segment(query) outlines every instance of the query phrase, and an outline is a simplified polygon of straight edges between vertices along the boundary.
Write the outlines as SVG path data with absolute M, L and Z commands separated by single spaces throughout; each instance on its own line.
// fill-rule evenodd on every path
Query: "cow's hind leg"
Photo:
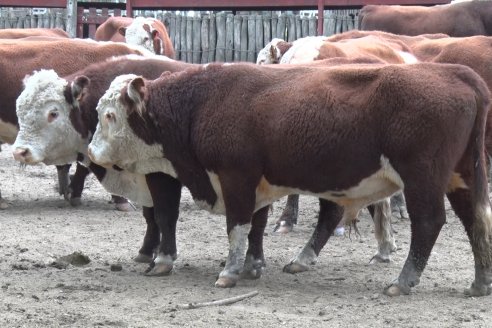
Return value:
M 332 202 L 322 199 L 319 200 L 320 206 L 320 211 L 317 225 L 311 237 L 300 253 L 283 268 L 283 271 L 289 273 L 296 273 L 309 270 L 309 266 L 315 264 L 318 256 L 321 250 L 324 246 L 340 221 L 343 216 L 343 208 Z
M 263 236 L 267 222 L 269 206 L 267 206 L 257 211 L 253 216 L 251 230 L 248 236 L 248 248 L 246 255 L 243 271 L 240 278 L 251 279 L 256 279 L 260 278 L 265 266 L 265 262 L 263 250 Z
M 282 213 L 280 217 L 277 221 L 274 230 L 274 232 L 284 233 L 288 233 L 292 231 L 295 224 L 297 224 L 299 203 L 299 195 L 289 195 L 287 199 L 286 204 Z
M 385 289 L 385 294 L 392 296 L 397 296 L 410 293 L 410 289 L 418 284 L 422 273 L 426 265 L 432 249 L 441 229 L 445 222 L 444 191 L 441 191 L 439 187 L 425 186 L 419 187 L 415 184 L 405 186 L 405 196 L 410 217 L 411 223 L 411 242 L 408 256 L 399 277 Z
M 408 214 L 405 202 L 404 196 L 402 192 L 398 192 L 398 193 L 391 197 L 391 209 L 392 215 L 394 218 L 401 219 L 408 219 Z
M 146 179 L 152 198 L 154 206 L 154 219 L 162 235 L 157 255 L 147 271 L 146 274 L 150 276 L 161 276 L 170 274 L 173 268 L 174 261 L 177 257 L 176 236 L 176 226 L 179 214 L 179 206 L 181 194 L 181 183 L 167 174 L 159 173 L 146 174 Z
M 492 260 L 491 245 L 491 235 L 490 208 L 486 203 L 483 208 L 476 211 L 473 208 L 470 190 L 458 189 L 447 194 L 449 200 L 453 209 L 462 222 L 471 244 L 475 263 L 475 279 L 470 288 L 465 290 L 465 294 L 472 296 L 482 296 L 491 294 L 492 273 L 491 264 Z
M 133 260 L 140 263 L 151 263 L 153 259 L 154 252 L 159 245 L 160 241 L 160 233 L 159 228 L 156 223 L 154 217 L 154 207 L 143 207 L 143 215 L 147 224 L 146 231 L 143 242 L 142 246 L 139 251 L 137 256 Z
M 378 251 L 373 257 L 370 262 L 374 261 L 382 263 L 389 263 L 391 259 L 390 256 L 391 252 L 395 252 L 397 248 L 395 241 L 391 224 L 391 211 L 389 198 L 385 198 L 385 199 L 372 205 L 368 206 L 369 211 L 374 221 L 375 237 L 378 243 Z

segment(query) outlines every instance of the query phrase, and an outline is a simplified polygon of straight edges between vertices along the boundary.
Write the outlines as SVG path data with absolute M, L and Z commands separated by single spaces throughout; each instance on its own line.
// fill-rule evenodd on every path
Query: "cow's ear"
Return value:
M 127 35 L 126 34 L 126 27 L 119 27 L 118 29 L 118 33 L 122 35 L 123 36 Z
M 82 98 L 84 93 L 84 89 L 88 86 L 90 82 L 89 78 L 83 75 L 81 76 L 77 76 L 74 80 L 71 85 L 71 88 L 72 96 L 75 102 L 79 102 Z
M 276 46 L 272 45 L 270 47 L 270 56 L 273 61 L 275 61 L 277 58 L 276 50 Z
M 141 113 L 142 107 L 143 102 L 144 102 L 146 90 L 145 83 L 144 79 L 140 76 L 139 76 L 130 81 L 126 92 L 131 101 L 135 103 L 138 112 Z

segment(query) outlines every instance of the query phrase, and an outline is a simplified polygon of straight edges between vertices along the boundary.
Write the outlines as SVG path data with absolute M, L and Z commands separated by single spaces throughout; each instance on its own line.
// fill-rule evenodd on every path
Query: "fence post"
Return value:
M 201 28 L 201 44 L 202 52 L 201 63 L 204 64 L 208 62 L 210 48 L 209 45 L 209 25 L 210 19 L 209 15 L 204 15 L 203 17 L 202 15 Z
M 216 57 L 217 37 L 216 22 L 216 18 L 215 14 L 210 14 L 210 23 L 209 28 L 210 34 L 209 43 L 210 49 L 209 53 L 208 62 L 212 62 L 216 61 Z
M 241 15 L 236 14 L 234 17 L 234 61 L 236 62 L 241 60 L 241 25 L 242 19 Z
M 263 27 L 262 16 L 258 14 L 255 16 L 256 34 L 255 38 L 256 40 L 256 48 L 254 62 L 256 62 L 256 59 L 258 55 L 258 52 L 264 47 L 263 32 Z
M 272 13 L 270 12 L 263 12 L 262 18 L 263 20 L 263 36 L 264 46 L 271 41 L 272 38 L 270 37 L 272 36 L 271 31 L 271 21 Z
M 67 30 L 68 36 L 69 34 L 71 38 L 75 38 L 77 35 L 77 0 L 67 0 Z
M 233 47 L 234 40 L 234 15 L 232 14 L 227 14 L 226 19 L 226 28 L 225 33 L 226 31 L 225 40 L 225 61 L 228 62 L 232 62 L 233 60 L 234 45 Z
M 218 13 L 216 16 L 216 28 L 217 34 L 216 55 L 216 61 L 220 62 L 224 62 L 225 60 L 225 45 L 226 41 L 225 34 L 226 28 L 225 19 L 225 15 L 222 13 Z
M 192 30 L 193 24 L 193 17 L 187 16 L 186 19 L 186 62 L 191 63 L 193 62 L 192 54 L 193 38 L 193 28 Z
M 287 25 L 288 23 L 288 28 L 287 30 L 288 36 L 287 40 L 288 42 L 292 42 L 296 40 L 296 34 L 295 17 L 292 13 L 288 13 L 290 14 L 287 14 L 288 20 Z
M 197 63 L 197 64 L 201 63 L 201 32 L 201 15 L 196 15 L 198 16 L 193 17 L 193 42 L 192 53 L 193 63 Z
M 249 15 L 248 18 L 248 44 L 247 61 L 251 62 L 255 62 L 256 60 L 255 55 L 256 47 L 255 38 L 256 34 L 255 23 L 255 15 Z
M 241 15 L 242 25 L 241 23 L 240 51 L 241 51 L 240 55 L 240 59 L 241 61 L 245 61 L 247 60 L 248 52 L 247 53 L 248 45 L 248 16 L 246 15 Z
M 187 18 L 186 15 L 182 15 L 181 18 L 180 33 L 181 37 L 180 42 L 180 57 L 179 59 L 186 62 L 187 61 L 186 50 L 186 37 L 187 39 L 186 30 L 186 22 Z

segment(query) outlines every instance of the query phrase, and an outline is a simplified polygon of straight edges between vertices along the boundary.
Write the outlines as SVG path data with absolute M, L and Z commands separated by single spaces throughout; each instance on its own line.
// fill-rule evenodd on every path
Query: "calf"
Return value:
M 415 36 L 423 34 L 442 33 L 456 37 L 461 37 L 477 35 L 492 35 L 492 1 L 469 1 L 429 7 L 419 6 L 375 5 L 368 5 L 363 7 L 359 14 L 359 26 L 361 30 L 379 30 L 399 34 Z
M 147 230 L 143 244 L 135 260 L 139 262 L 152 262 L 154 249 L 160 244 L 159 225 L 163 231 L 162 246 L 163 251 L 176 257 L 175 230 L 162 227 L 163 219 L 168 217 L 175 227 L 178 216 L 181 184 L 172 177 L 161 174 L 153 175 L 152 179 L 160 182 L 149 191 L 145 176 L 110 168 L 106 169 L 88 161 L 86 156 L 88 144 L 96 129 L 98 119 L 96 109 L 97 103 L 114 78 L 122 74 L 138 74 L 150 78 L 158 78 L 163 71 L 179 71 L 194 65 L 171 60 L 161 56 L 146 58 L 139 56 L 124 56 L 96 63 L 64 77 L 59 77 L 57 73 L 51 70 L 43 70 L 34 73 L 24 81 L 25 87 L 17 100 L 17 115 L 20 127 L 14 146 L 14 155 L 20 161 L 28 164 L 57 162 L 70 163 L 76 158 L 90 168 L 105 188 L 110 192 L 127 198 L 144 206 L 143 213 L 147 223 Z M 172 268 L 163 268 L 159 266 L 155 266 L 147 273 L 153 275 L 169 273 Z M 153 199 L 158 199 L 155 209 Z
M 192 68 L 183 72 L 165 74 L 152 82 L 134 75 L 124 75 L 115 79 L 98 104 L 99 123 L 88 150 L 91 159 L 104 166 L 116 165 L 143 174 L 156 169 L 178 178 L 191 192 L 196 201 L 216 212 L 225 214 L 229 239 L 229 256 L 216 284 L 219 288 L 235 286 L 241 272 L 248 277 L 258 277 L 264 262 L 261 236 L 268 205 L 277 199 L 291 193 L 315 195 L 321 199 L 318 227 L 300 254 L 286 269 L 291 272 L 313 261 L 342 217 L 355 213 L 364 206 L 404 188 L 412 225 L 410 251 L 399 278 L 385 290 L 388 295 L 407 294 L 418 282 L 445 219 L 444 194 L 463 223 L 470 240 L 475 260 L 475 280 L 467 293 L 478 296 L 490 294 L 492 255 L 491 245 L 492 222 L 483 151 L 485 121 L 489 102 L 488 88 L 476 73 L 464 66 L 431 64 L 372 66 L 342 66 L 338 68 L 300 67 L 289 69 L 277 69 L 255 65 L 225 65 L 213 64 L 203 68 Z M 245 255 L 247 238 L 250 244 Z
M 158 55 L 164 55 L 170 58 L 175 58 L 175 53 L 166 28 L 162 22 L 154 18 L 142 17 L 138 17 L 134 19 L 125 17 L 111 17 L 97 28 L 95 36 L 95 40 L 105 41 L 107 40 L 123 42 L 143 47 L 152 52 Z
M 101 43 L 89 40 L 73 39 L 64 39 L 56 41 L 40 41 L 24 42 L 16 40 L 10 40 L 6 43 L 0 43 L 0 69 L 3 73 L 0 83 L 0 102 L 2 106 L 0 110 L 0 142 L 12 144 L 15 140 L 19 129 L 15 106 L 16 99 L 22 91 L 22 81 L 25 76 L 39 69 L 54 69 L 62 75 L 67 75 L 90 64 L 123 54 L 147 54 L 146 50 L 140 49 L 124 44 L 111 43 L 107 42 Z M 79 172 L 75 174 L 76 180 L 72 184 L 72 190 L 69 197 L 69 188 L 64 185 L 68 179 L 66 166 L 58 170 L 65 178 L 61 180 L 61 192 L 71 199 L 73 205 L 79 204 L 83 186 L 83 179 L 89 172 L 82 167 L 78 167 Z M 128 205 L 124 199 L 115 198 L 126 209 Z M 64 165 L 66 161 L 59 162 L 56 159 L 47 164 Z M 58 140 L 58 145 L 63 145 L 64 140 Z

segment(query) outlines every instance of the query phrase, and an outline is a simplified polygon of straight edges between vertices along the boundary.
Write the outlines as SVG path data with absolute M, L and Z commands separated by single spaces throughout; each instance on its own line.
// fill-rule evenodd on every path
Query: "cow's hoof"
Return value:
M 171 264 L 160 263 L 156 263 L 151 269 L 146 271 L 145 274 L 147 276 L 166 276 L 171 274 L 173 269 L 173 265 Z
M 0 210 L 3 210 L 8 208 L 9 206 L 9 205 L 5 200 L 1 199 L 0 200 Z
M 284 272 L 293 274 L 307 271 L 309 270 L 308 266 L 299 263 L 293 262 L 290 263 L 284 266 L 283 271 Z
M 488 286 L 485 285 L 478 287 L 474 284 L 476 283 L 472 283 L 471 287 L 466 289 L 465 288 L 464 294 L 467 296 L 474 297 L 485 296 L 490 295 L 492 290 L 490 285 Z
M 82 204 L 81 197 L 74 197 L 69 200 L 70 205 L 74 207 L 77 207 L 81 205 Z
M 252 280 L 259 279 L 261 276 L 263 272 L 263 268 L 261 267 L 257 268 L 254 268 L 250 270 L 244 271 L 241 274 L 241 278 L 244 279 Z
M 384 255 L 380 253 L 378 253 L 374 255 L 369 262 L 370 263 L 390 263 L 391 261 L 391 259 L 389 255 Z
M 285 221 L 279 221 L 275 226 L 273 232 L 275 232 L 285 234 L 289 233 L 293 231 L 293 225 Z
M 222 288 L 231 288 L 235 286 L 237 282 L 237 278 L 228 277 L 226 276 L 222 276 L 224 277 L 219 277 L 215 283 L 215 287 Z
M 410 289 L 411 288 L 402 286 L 397 283 L 392 283 L 391 285 L 387 286 L 384 290 L 384 294 L 388 296 L 393 297 L 403 295 L 407 295 L 410 293 Z
M 134 258 L 135 263 L 136 262 L 141 263 L 151 263 L 153 261 L 153 257 L 151 256 L 140 253 Z
M 134 207 L 128 202 L 124 202 L 126 203 L 116 203 L 115 205 L 115 209 L 122 212 L 129 212 L 134 211 Z

